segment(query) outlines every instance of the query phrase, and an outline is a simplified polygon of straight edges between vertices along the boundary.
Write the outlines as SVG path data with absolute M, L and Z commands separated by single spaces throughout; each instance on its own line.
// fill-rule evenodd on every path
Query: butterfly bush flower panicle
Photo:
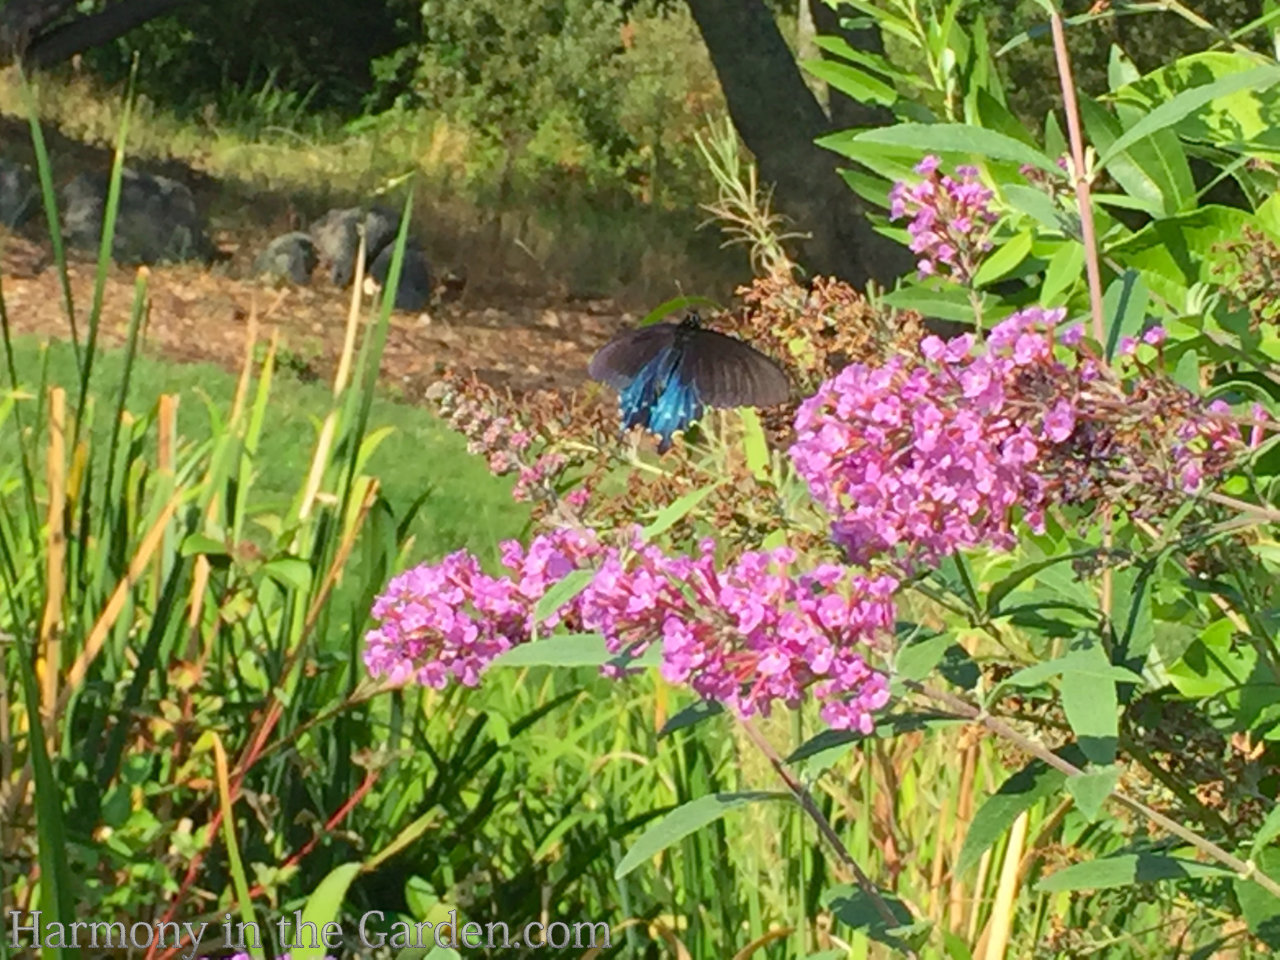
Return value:
M 796 570 L 796 553 L 788 548 L 748 552 L 721 567 L 715 560 L 713 541 L 704 541 L 697 556 L 670 554 L 632 534 L 625 548 L 603 546 L 591 532 L 562 530 L 535 538 L 527 550 L 514 542 L 502 545 L 503 577 L 489 577 L 480 572 L 474 557 L 458 553 L 395 578 L 372 610 L 378 626 L 366 635 L 365 663 L 371 675 L 399 683 L 415 682 L 439 688 L 452 681 L 472 686 L 496 655 L 531 637 L 533 611 L 551 587 L 576 569 L 593 569 L 593 577 L 581 593 L 547 618 L 544 626 L 600 632 L 610 652 L 634 659 L 656 642 L 661 645 L 663 675 L 669 682 L 687 685 L 702 697 L 721 701 L 742 714 L 765 713 L 778 701 L 795 707 L 810 688 L 823 700 L 823 714 L 831 725 L 870 732 L 873 714 L 888 702 L 887 680 L 867 663 L 895 624 L 895 578 L 866 576 L 832 564 L 807 572 Z
M 371 610 L 377 626 L 365 635 L 364 663 L 371 676 L 399 685 L 412 682 L 442 690 L 451 680 L 475 687 L 482 672 L 496 656 L 531 637 L 533 609 L 551 585 L 595 556 L 601 548 L 591 533 L 567 528 L 535 538 L 527 550 L 514 540 L 501 544 L 502 559 L 508 575 L 495 577 L 484 573 L 476 557 L 464 551 L 454 552 L 438 563 L 419 565 L 392 579 Z M 546 624 L 552 627 L 571 611 L 553 611 Z
M 829 565 L 808 573 L 796 573 L 796 552 L 787 548 L 748 552 L 722 568 L 716 567 L 710 542 L 704 542 L 700 557 L 669 556 L 652 547 L 639 548 L 625 566 L 620 556 L 611 557 L 582 596 L 582 626 L 602 633 L 611 652 L 637 656 L 658 638 L 662 646 L 662 674 L 670 683 L 685 684 L 705 698 L 719 700 L 741 714 L 767 713 L 776 701 L 795 707 L 810 688 L 824 701 L 823 715 L 834 726 L 871 731 L 871 715 L 889 700 L 886 677 L 869 667 L 865 658 L 892 629 L 895 617 L 893 595 L 898 582 L 890 577 L 866 578 L 845 567 Z
M 1226 471 L 1242 448 L 1242 436 L 1220 407 L 1206 403 L 1164 376 L 1127 357 L 1116 371 L 1095 361 L 1071 328 L 1055 339 L 1053 333 L 1065 311 L 1027 308 L 995 326 L 983 347 L 967 336 L 945 342 L 933 336 L 921 343 L 922 364 L 898 356 L 879 366 L 855 364 L 824 384 L 797 412 L 792 460 L 815 498 L 831 515 L 833 537 L 855 563 L 887 562 L 908 573 L 958 550 L 979 547 L 1008 549 L 1016 542 L 1015 523 L 1021 518 L 1038 530 L 1048 504 L 1123 503 L 1139 514 L 1167 511 L 1206 479 Z
M 963 165 L 955 168 L 955 177 L 939 174 L 940 159 L 929 154 L 914 169 L 924 178 L 914 185 L 898 180 L 890 191 L 890 216 L 894 221 L 911 216 L 908 228 L 911 251 L 919 256 L 917 268 L 921 278 L 935 274 L 948 276 L 962 283 L 971 281 L 984 255 L 991 248 L 990 231 L 998 216 L 992 208 L 993 192 L 981 183 L 977 167 Z

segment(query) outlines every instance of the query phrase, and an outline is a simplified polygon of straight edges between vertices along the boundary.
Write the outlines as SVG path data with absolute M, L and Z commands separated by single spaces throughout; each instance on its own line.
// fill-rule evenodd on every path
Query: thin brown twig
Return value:
M 970 704 L 963 699 L 948 692 L 931 688 L 914 681 L 908 681 L 905 685 L 915 692 L 945 706 L 955 714 L 977 723 L 998 736 L 1067 776 L 1076 776 L 1084 773 L 1081 769 L 1054 753 L 1045 746 L 1023 735 L 1003 721 Z M 1255 882 L 1273 896 L 1280 899 L 1280 884 L 1258 869 L 1252 861 L 1245 861 L 1165 815 L 1123 793 L 1117 788 L 1110 791 L 1110 797 L 1189 844 L 1212 859 L 1234 871 L 1240 879 Z
M 1098 342 L 1105 342 L 1105 333 L 1100 266 L 1092 210 L 1090 186 L 1085 166 L 1085 153 L 1073 78 L 1061 15 L 1055 4 L 1050 13 L 1053 42 L 1062 92 L 1072 156 L 1074 186 L 1081 219 L 1081 230 L 1089 289 L 1094 336 Z
M 793 774 L 770 742 L 750 720 L 740 714 L 736 714 L 737 719 L 749 737 L 762 752 L 804 810 L 815 823 L 819 831 L 833 849 L 840 861 L 853 875 L 859 887 L 891 930 L 902 923 L 894 914 L 871 880 L 854 859 L 814 800 L 810 792 Z M 904 947 L 904 957 L 916 958 L 916 954 L 909 948 Z

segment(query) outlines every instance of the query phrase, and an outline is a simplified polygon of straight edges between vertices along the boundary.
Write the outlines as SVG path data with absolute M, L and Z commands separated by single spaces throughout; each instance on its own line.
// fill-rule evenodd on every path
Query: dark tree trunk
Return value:
M 192 0 L 121 0 L 98 13 L 72 21 L 37 38 L 28 48 L 24 59 L 36 67 L 53 66 L 89 49 L 107 44 L 137 27 Z
M 0 63 L 10 63 L 21 57 L 31 41 L 75 6 L 75 0 L 10 0 L 0 7 Z
M 87 50 L 109 43 L 135 28 L 193 0 L 117 0 L 96 13 L 60 22 L 75 5 L 75 0 L 10 0 L 0 11 L 0 63 L 21 59 L 24 64 L 38 68 L 53 66 Z
M 913 261 L 905 248 L 874 232 L 863 214 L 861 202 L 836 173 L 840 157 L 815 145 L 813 140 L 845 124 L 832 124 L 806 85 L 788 46 L 763 0 L 687 0 L 719 77 L 735 128 L 756 159 L 763 182 L 774 184 L 776 207 L 793 220 L 797 228 L 813 235 L 799 250 L 801 263 L 810 273 L 835 275 L 860 288 L 870 279 L 886 285 L 911 267 Z

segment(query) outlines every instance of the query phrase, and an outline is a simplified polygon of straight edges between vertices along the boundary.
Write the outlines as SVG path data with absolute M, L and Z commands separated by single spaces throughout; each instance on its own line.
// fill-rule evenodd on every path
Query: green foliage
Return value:
M 139 89 L 152 100 L 216 127 L 230 127 L 251 138 L 282 131 L 329 139 L 348 133 L 437 126 L 437 137 L 464 137 L 470 176 L 503 192 L 540 187 L 548 194 L 583 188 L 652 200 L 688 202 L 705 182 L 692 134 L 723 106 L 716 80 L 692 19 L 684 7 L 651 0 L 626 4 L 588 0 L 481 0 L 466 3 L 396 0 L 326 4 L 237 0 L 228 4 L 193 4 L 137 29 L 111 47 L 89 53 L 90 68 L 110 84 L 126 79 L 134 54 L 139 54 Z
M 194 902 L 187 870 L 209 894 L 204 912 L 304 909 L 318 921 L 381 909 L 383 933 L 398 919 L 606 918 L 631 955 L 826 957 L 1156 957 L 1271 954 L 1277 944 L 1280 747 L 1276 438 L 1261 439 L 1223 483 L 1146 517 L 1055 502 L 1040 533 L 1023 526 L 1015 550 L 960 554 L 903 582 L 895 649 L 883 651 L 895 701 L 868 733 L 822 729 L 813 702 L 749 726 L 646 673 L 622 684 L 597 675 L 612 658 L 598 634 L 541 635 L 498 658 L 481 688 L 374 690 L 358 663 L 372 595 L 410 560 L 417 512 L 433 517 L 433 499 L 395 501 L 374 475 L 385 436 L 372 385 L 389 314 L 371 316 L 354 385 L 315 397 L 324 418 L 281 497 L 265 498 L 275 356 L 244 372 L 245 390 L 211 403 L 195 442 L 150 444 L 166 423 L 160 406 L 135 405 L 137 353 L 127 349 L 115 394 L 90 366 L 98 303 L 69 370 L 73 417 L 7 353 L 12 392 L 0 405 L 14 454 L 0 466 L 0 629 L 18 639 L 4 649 L 7 702 L 19 707 L 12 769 L 35 783 L 2 798 L 41 832 L 5 861 L 4 892 L 23 896 L 38 861 L 43 897 L 85 913 Z M 1130 50 L 1107 48 L 1104 72 L 1078 71 L 1082 143 L 1060 109 L 1029 125 L 1001 73 L 995 29 L 978 3 L 849 0 L 843 12 L 875 19 L 895 48 L 882 58 L 825 40 L 836 61 L 812 67 L 837 90 L 892 107 L 897 124 L 824 137 L 851 187 L 879 209 L 925 153 L 977 166 L 1000 214 L 972 278 L 907 277 L 875 304 L 877 319 L 911 307 L 983 330 L 1024 306 L 1061 304 L 1103 366 L 1132 350 L 1153 369 L 1247 417 L 1280 409 L 1280 336 L 1273 280 L 1280 253 L 1273 118 L 1280 107 L 1280 74 L 1272 58 L 1227 43 L 1140 70 Z M 425 47 L 383 62 L 381 78 L 413 86 L 401 110 L 455 108 L 501 155 L 514 143 L 533 165 L 586 176 L 635 167 L 639 129 L 660 140 L 661 119 L 623 126 L 626 47 L 614 9 L 542 2 L 527 23 L 490 4 L 428 8 Z M 764 488 L 752 537 L 824 555 L 827 529 L 779 451 L 767 448 L 762 417 L 709 419 L 682 486 L 635 510 L 650 542 L 681 548 L 726 526 L 715 505 L 734 464 Z M 588 576 L 568 574 L 536 606 L 542 615 L 580 593 Z M 595 100 L 572 80 L 595 69 L 613 94 Z M 1127 342 L 1155 323 L 1168 335 L 1160 345 Z M 48 721 L 49 685 L 74 692 Z M 905 240 L 903 227 L 874 212 L 880 230 Z M 628 467 L 663 475 L 666 468 L 633 455 Z M 1039 34 L 1010 49 L 1045 52 Z M 141 282 L 133 334 L 146 310 Z
M 1007 777 L 973 816 L 954 866 L 959 875 L 996 867 L 1002 841 L 1022 860 L 1008 925 L 1019 955 L 1076 955 L 1109 941 L 1109 956 L 1169 956 L 1136 933 L 1147 924 L 1167 929 L 1184 922 L 1177 900 L 1243 917 L 1256 941 L 1235 940 L 1246 956 L 1273 943 L 1276 889 L 1249 877 L 1275 837 L 1258 823 L 1275 823 L 1275 665 L 1280 659 L 1269 624 L 1275 603 L 1274 540 L 1277 466 L 1261 447 L 1226 485 L 1240 514 L 1233 522 L 1195 498 L 1157 527 L 1112 513 L 1104 547 L 1101 522 L 1076 530 L 1070 513 L 1040 537 L 1025 532 L 1019 549 L 1005 558 L 974 556 L 972 574 L 958 562 L 959 580 L 940 568 L 920 583 L 927 597 L 951 611 L 950 627 L 912 648 L 904 695 L 934 655 L 964 635 L 968 651 L 1000 666 L 975 689 L 982 712 L 1015 716 L 1040 739 L 1036 759 Z M 865 84 L 838 83 L 856 96 L 892 105 L 900 122 L 884 129 L 832 133 L 822 143 L 856 165 L 845 177 L 860 194 L 884 209 L 892 181 L 916 181 L 912 167 L 925 153 L 941 156 L 943 169 L 976 162 L 1001 214 L 970 288 L 947 278 L 905 278 L 885 302 L 986 328 L 1024 305 L 1060 306 L 1096 338 L 1102 357 L 1114 362 L 1124 341 L 1159 323 L 1170 335 L 1153 362 L 1184 386 L 1222 398 L 1245 417 L 1255 401 L 1273 418 L 1280 405 L 1280 339 L 1265 289 L 1277 255 L 1273 118 L 1280 106 L 1280 69 L 1271 57 L 1232 45 L 1193 14 L 1171 4 L 1198 41 L 1185 56 L 1173 55 L 1149 17 L 1076 17 L 1067 34 L 1087 155 L 1093 238 L 1083 232 L 1082 209 L 1070 182 L 1074 166 L 1046 30 L 994 52 L 1001 14 L 973 4 L 851 0 L 843 6 L 873 16 L 905 56 L 876 62 L 828 43 L 827 49 L 894 86 L 893 98 Z M 1033 85 L 1001 82 L 1014 54 L 1046 64 Z M 1025 121 L 1029 91 L 1054 106 L 1040 136 Z M 1099 22 L 1124 30 L 1121 45 L 1091 49 L 1088 30 Z M 1175 833 L 1158 845 L 1117 809 L 1125 808 Z M 1189 933 L 1202 954 L 1223 942 L 1207 924 Z M 1050 835 L 1073 852 L 1055 865 L 1042 847 Z M 1153 780 L 1141 806 L 1131 803 L 1134 775 Z M 1045 914 L 1059 916 L 1072 935 L 1046 935 Z M 1250 774 L 1235 751 L 1243 743 L 1257 744 Z M 1028 819 L 1046 832 L 1021 854 Z M 1091 242 L 1098 248 L 1098 280 L 1085 269 Z M 880 229 L 903 238 L 901 227 L 885 219 Z M 1225 531 L 1233 525 L 1252 531 L 1237 541 Z M 1022 751 L 1035 742 L 1009 736 Z
M 520 924 L 543 915 L 611 924 L 640 956 L 651 948 L 648 922 L 665 931 L 681 915 L 680 939 L 701 956 L 712 952 L 720 928 L 765 923 L 716 879 L 732 853 L 725 836 L 689 838 L 682 860 L 620 886 L 613 876 L 623 842 L 662 811 L 702 793 L 734 790 L 732 747 L 684 741 L 656 760 L 662 686 L 622 687 L 598 676 L 599 652 L 525 658 L 501 688 L 386 691 L 365 680 L 360 655 L 372 597 L 390 574 L 468 544 L 487 560 L 524 519 L 502 483 L 462 455 L 462 442 L 426 415 L 375 396 L 374 379 L 394 291 L 394 268 L 386 297 L 362 323 L 351 381 L 333 388 L 280 378 L 274 350 L 253 351 L 238 378 L 213 369 L 167 366 L 142 355 L 149 289 L 140 274 L 127 349 L 104 352 L 95 341 L 102 300 L 76 305 L 73 342 L 47 345 L 13 336 L 0 275 L 3 392 L 0 396 L 0 702 L 5 711 L 0 882 L 6 902 L 44 909 L 44 918 L 173 919 L 219 928 L 223 914 L 261 922 L 266 956 L 278 945 L 276 921 L 296 910 L 354 933 L 362 915 L 373 939 L 422 920 Z M 719 885 L 725 893 L 714 917 L 698 917 L 701 891 Z M 758 904 L 770 864 L 743 860 L 762 879 L 750 889 Z M 618 926 L 620 888 L 633 926 Z M 494 955 L 533 956 L 529 947 Z
M 1071 15 L 1067 34 L 1074 78 L 1081 90 L 1101 90 L 1107 87 L 1113 47 L 1123 49 L 1139 73 L 1146 74 L 1185 55 L 1205 50 L 1227 33 L 1250 23 L 1264 14 L 1263 0 L 1201 0 L 1187 5 L 1173 3 L 1143 10 L 1125 10 L 1122 4 L 1111 4 L 1108 11 L 1095 16 L 1085 12 L 1087 6 L 1064 8 L 1064 15 Z M 996 49 L 1027 34 L 1031 40 L 1006 49 L 997 59 L 1009 105 L 1015 114 L 1038 130 L 1049 108 L 1061 109 L 1061 91 L 1048 34 L 1049 30 L 1044 7 L 1038 0 L 1005 0 L 981 8 Z M 1267 29 L 1252 29 L 1238 38 L 1262 52 L 1271 46 Z M 959 19 L 971 26 L 976 6 L 962 12 Z

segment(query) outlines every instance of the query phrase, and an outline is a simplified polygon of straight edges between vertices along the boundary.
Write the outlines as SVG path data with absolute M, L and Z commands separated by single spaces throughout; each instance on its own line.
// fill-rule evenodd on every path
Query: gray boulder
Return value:
M 123 172 L 120 199 L 113 240 L 112 258 L 120 264 L 148 264 L 191 260 L 208 261 L 212 257 L 213 247 L 190 190 L 181 183 L 166 177 L 149 175 L 126 168 Z M 80 174 L 63 188 L 63 230 L 68 242 L 76 246 L 95 249 L 100 245 L 109 184 L 109 174 Z
M 322 259 L 330 265 L 330 280 L 341 288 L 350 285 L 354 277 L 359 241 L 358 227 L 363 220 L 366 233 L 366 270 L 386 245 L 393 241 L 399 229 L 399 217 L 382 207 L 374 207 L 366 213 L 359 207 L 331 210 L 311 226 L 310 231 Z
M 254 264 L 254 274 L 273 276 L 286 279 L 298 285 L 307 285 L 318 262 L 316 246 L 309 234 L 295 231 L 275 238 L 257 258 Z
M 406 245 L 400 277 L 396 292 L 395 309 L 407 311 L 421 311 L 428 305 L 431 292 L 431 278 L 429 265 L 425 255 L 417 245 L 410 241 Z M 385 285 L 395 247 L 392 243 L 385 246 L 375 259 L 369 270 L 369 276 L 380 288 Z
M 0 157 L 0 225 L 13 229 L 20 227 L 38 208 L 40 195 L 37 181 L 32 171 L 28 167 Z

